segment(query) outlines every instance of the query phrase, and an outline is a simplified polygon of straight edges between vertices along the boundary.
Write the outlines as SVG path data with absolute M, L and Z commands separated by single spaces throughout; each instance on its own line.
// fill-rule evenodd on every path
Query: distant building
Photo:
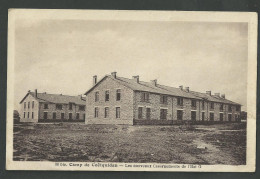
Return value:
M 171 87 L 158 84 L 156 79 L 149 82 L 140 81 L 139 76 L 135 76 L 131 79 L 120 77 L 117 76 L 116 72 L 112 72 L 111 75 L 107 75 L 97 82 L 97 76 L 93 76 L 93 86 L 85 93 L 86 97 L 86 105 L 87 107 L 85 124 L 127 124 L 131 125 L 136 124 L 167 124 L 182 123 L 183 121 L 202 122 L 231 122 L 240 121 L 241 105 L 226 99 L 225 96 L 218 93 L 212 95 L 210 91 L 203 93 L 192 91 L 188 87 L 184 88 L 181 86 L 178 88 Z
M 59 94 L 38 93 L 36 89 L 35 92 L 28 91 L 24 98 L 20 101 L 20 122 L 45 122 L 50 121 L 48 122 L 55 121 L 85 121 L 85 104 L 86 102 L 84 97 L 80 96 L 71 96 Z
M 19 112 L 16 110 L 14 110 L 13 113 L 13 119 L 14 123 L 18 123 L 20 120 Z

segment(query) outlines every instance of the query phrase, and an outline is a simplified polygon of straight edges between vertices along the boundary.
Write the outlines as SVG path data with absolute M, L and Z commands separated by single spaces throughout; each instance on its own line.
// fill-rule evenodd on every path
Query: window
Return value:
M 99 92 L 95 92 L 95 102 L 99 101 Z
M 24 111 L 24 119 L 26 117 L 26 113 Z
M 183 98 L 177 98 L 177 105 L 182 106 L 183 106 Z
M 196 100 L 191 100 L 191 105 L 192 107 L 196 107 Z
M 162 120 L 167 119 L 167 109 L 160 109 L 160 119 L 164 119 Z
M 64 119 L 64 113 L 61 113 L 61 119 Z
M 183 111 L 181 110 L 177 110 L 177 120 L 183 120 Z
M 228 121 L 231 121 L 232 119 L 232 115 L 230 114 L 228 114 Z
M 118 89 L 116 91 L 116 101 L 120 101 L 121 99 L 121 91 L 122 90 Z
M 80 111 L 85 111 L 85 106 L 84 105 L 80 105 L 79 108 Z
M 27 115 L 28 119 L 30 117 L 30 113 L 28 111 L 28 117 Z
M 151 109 L 150 108 L 146 108 L 146 119 L 149 119 L 147 120 L 151 119 Z
M 143 113 L 143 108 L 142 107 L 138 107 L 138 119 L 142 119 Z
M 108 90 L 106 91 L 105 92 L 105 101 L 109 101 L 109 90 Z
M 220 111 L 223 111 L 224 107 L 224 105 L 222 104 L 220 104 Z
M 214 121 L 214 113 L 210 113 L 210 121 Z
M 240 111 L 240 106 L 236 106 L 236 111 Z
M 44 104 L 44 109 L 48 109 L 48 104 Z
M 32 119 L 34 119 L 34 112 L 32 112 Z
M 162 95 L 161 94 L 160 99 L 161 104 L 167 104 L 167 97 L 168 96 Z
M 48 113 L 46 112 L 44 112 L 44 119 L 47 119 Z
M 205 104 L 203 100 L 202 102 L 202 109 L 206 108 L 205 107 Z
M 56 112 L 53 112 L 53 119 L 56 119 Z
M 24 102 L 24 109 L 26 109 L 26 102 Z
M 149 93 L 145 92 L 141 93 L 141 101 L 144 102 L 148 102 L 149 100 Z
M 30 102 L 28 102 L 28 110 L 30 107 Z
M 104 117 L 107 118 L 109 117 L 109 108 L 107 107 L 105 107 L 105 113 Z
M 120 118 L 120 107 L 116 107 L 116 118 Z
M 230 104 L 228 107 L 228 111 L 231 112 L 232 110 L 232 108 Z
M 202 112 L 202 121 L 206 120 L 205 119 L 205 112 Z
M 196 121 L 196 111 L 191 111 L 191 119 L 192 121 Z
M 72 120 L 72 113 L 69 113 L 69 120 Z
M 56 104 L 56 109 L 61 110 L 62 110 L 62 104 Z
M 76 119 L 79 119 L 79 113 L 76 113 Z
M 32 108 L 34 108 L 34 101 L 32 101 Z
M 220 113 L 220 121 L 223 121 L 223 113 Z
M 210 104 L 210 109 L 214 109 L 214 103 L 212 101 Z
M 72 103 L 69 103 L 69 110 L 72 110 Z
M 98 118 L 99 111 L 97 107 L 95 107 L 95 109 L 94 114 L 95 112 L 94 117 L 97 118 Z

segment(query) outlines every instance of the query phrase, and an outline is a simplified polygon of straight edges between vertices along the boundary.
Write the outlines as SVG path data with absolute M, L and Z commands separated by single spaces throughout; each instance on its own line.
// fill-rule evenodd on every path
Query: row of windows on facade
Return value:
M 118 89 L 116 91 L 116 101 L 120 101 L 121 99 L 121 91 L 122 90 Z M 106 90 L 105 93 L 105 101 L 109 101 L 110 99 L 110 94 L 109 90 Z M 95 102 L 98 102 L 99 100 L 99 91 L 95 92 Z
M 47 119 L 48 117 L 48 112 L 44 112 L 44 119 Z M 55 119 L 56 119 L 56 112 L 53 112 L 52 114 L 52 118 Z M 61 113 L 61 119 L 65 119 L 65 113 Z M 76 119 L 80 119 L 80 114 L 78 113 L 76 113 Z M 31 118 L 34 119 L 34 112 L 31 113 Z M 72 113 L 69 113 L 69 119 L 72 119 Z M 27 113 L 27 118 L 30 118 L 30 112 Z M 24 118 L 26 118 L 26 112 L 24 112 Z M 83 114 L 83 119 L 85 119 L 85 114 Z
M 160 119 L 167 119 L 167 109 L 160 109 Z M 143 107 L 139 107 L 138 110 L 138 119 L 143 119 L 144 117 Z M 183 120 L 183 110 L 177 110 L 177 120 Z M 150 108 L 146 108 L 146 119 L 151 119 L 151 110 Z M 196 120 L 196 111 L 191 111 L 191 120 Z M 210 113 L 210 120 L 213 121 L 214 121 L 214 113 Z M 224 116 L 223 113 L 218 114 L 220 115 L 220 121 L 223 121 Z M 205 119 L 205 112 L 200 113 L 202 114 L 202 121 L 206 120 Z M 232 115 L 233 114 L 228 114 L 228 120 L 231 121 Z M 238 114 L 236 118 L 239 118 L 239 116 Z
M 63 109 L 63 105 L 61 104 L 56 104 L 56 109 L 58 110 L 62 110 Z M 79 110 L 81 111 L 85 111 L 85 106 L 83 105 L 79 105 Z M 49 108 L 48 104 L 44 104 L 44 109 L 49 109 Z M 72 110 L 72 103 L 69 103 L 69 110 Z
M 141 95 L 141 101 L 144 102 L 149 102 L 149 93 L 147 92 L 143 92 Z M 166 95 L 161 95 L 160 98 L 160 103 L 163 104 L 168 104 L 168 100 Z M 179 106 L 183 106 L 183 98 L 179 97 L 177 99 L 177 105 Z M 191 107 L 196 108 L 197 104 L 197 100 L 191 100 Z M 214 102 L 210 102 L 210 109 L 214 109 Z M 220 104 L 220 110 L 224 111 L 224 104 Z M 202 102 L 202 109 L 206 108 L 205 107 L 205 104 L 203 100 Z M 231 111 L 232 111 L 232 109 L 231 105 L 228 105 L 228 110 Z M 236 110 L 239 111 L 240 111 L 240 106 L 236 106 Z
M 105 107 L 104 110 L 104 118 L 108 118 L 109 117 L 109 113 L 110 113 L 109 111 L 109 107 Z M 116 118 L 120 118 L 120 107 L 116 107 L 115 116 Z M 94 117 L 97 118 L 99 117 L 99 108 L 97 107 L 95 107 L 94 112 Z
M 32 101 L 31 105 L 32 103 L 32 110 L 34 107 L 34 101 Z M 24 109 L 26 109 L 26 105 L 27 106 L 25 101 L 24 104 Z M 28 109 L 30 109 L 30 102 L 28 102 Z

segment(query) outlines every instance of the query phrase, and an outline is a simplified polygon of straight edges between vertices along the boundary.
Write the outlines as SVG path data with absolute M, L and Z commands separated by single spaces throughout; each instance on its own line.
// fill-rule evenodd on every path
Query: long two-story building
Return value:
M 20 122 L 43 122 L 66 121 L 85 121 L 85 107 L 86 99 L 80 95 L 78 96 L 71 96 L 59 94 L 49 94 L 45 92 L 43 93 L 38 93 L 36 89 L 34 92 L 29 91 L 21 101 L 20 104 Z
M 205 93 L 190 91 L 189 87 L 184 88 L 181 86 L 178 88 L 161 85 L 157 83 L 157 80 L 151 80 L 151 82 L 146 82 L 140 81 L 139 76 L 134 76 L 130 79 L 117 76 L 116 72 L 112 72 L 111 75 L 107 75 L 98 81 L 97 80 L 97 75 L 93 76 L 93 86 L 85 93 L 86 97 L 86 124 L 127 124 L 131 125 L 136 124 L 169 124 L 182 123 L 183 121 L 218 122 L 234 122 L 240 120 L 241 105 L 226 99 L 225 96 L 218 93 L 212 95 L 210 90 Z

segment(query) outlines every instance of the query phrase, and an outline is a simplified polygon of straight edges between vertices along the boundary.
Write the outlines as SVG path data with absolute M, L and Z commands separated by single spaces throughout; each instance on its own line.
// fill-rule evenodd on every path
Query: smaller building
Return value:
M 85 122 L 85 117 L 86 99 L 82 95 L 76 96 L 71 96 L 59 94 L 49 94 L 45 92 L 43 93 L 37 93 L 37 89 L 33 92 L 29 91 L 21 101 L 20 104 L 20 122 L 43 122 L 72 121 L 70 122 L 76 121 L 80 121 Z

